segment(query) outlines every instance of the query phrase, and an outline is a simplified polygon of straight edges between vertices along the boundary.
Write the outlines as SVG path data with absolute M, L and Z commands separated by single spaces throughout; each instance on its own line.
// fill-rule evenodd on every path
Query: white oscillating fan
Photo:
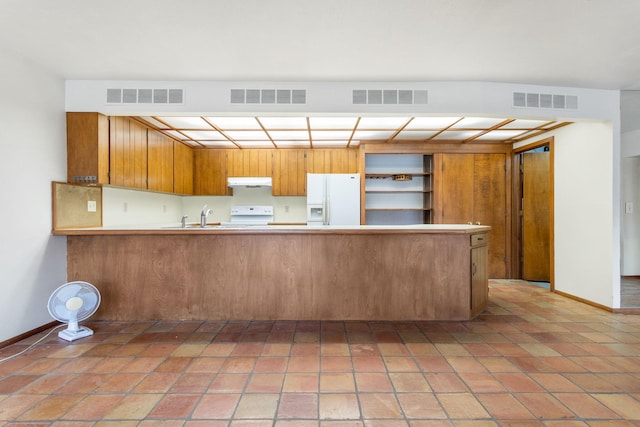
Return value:
M 81 281 L 74 281 L 62 285 L 55 290 L 50 297 L 48 303 L 48 310 L 52 317 L 61 322 L 68 324 L 67 329 L 63 330 L 58 333 L 58 337 L 67 341 L 72 341 L 89 336 L 93 335 L 93 331 L 86 327 L 80 327 L 78 322 L 86 319 L 93 315 L 98 308 L 100 303 L 101 297 L 97 288 L 89 283 Z

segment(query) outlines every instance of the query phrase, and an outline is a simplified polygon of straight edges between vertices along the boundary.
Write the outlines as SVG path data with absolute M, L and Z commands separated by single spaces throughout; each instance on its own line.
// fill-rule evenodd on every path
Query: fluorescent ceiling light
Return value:
M 275 140 L 277 139 L 288 140 L 300 140 L 309 139 L 309 135 L 308 131 L 304 130 L 288 131 L 271 131 L 267 131 L 270 137 Z
M 467 128 L 489 128 L 494 126 L 504 121 L 504 118 L 493 118 L 471 117 L 466 117 L 451 127 L 452 129 Z
M 307 124 L 306 117 L 259 117 L 258 119 L 267 130 L 272 129 L 307 129 Z
M 346 147 L 348 143 L 348 140 L 314 140 L 313 142 L 313 146 L 316 147 Z
M 163 121 L 173 128 L 182 129 L 211 129 L 211 126 L 204 120 L 200 117 L 159 117 L 158 119 Z
M 430 138 L 435 135 L 438 131 L 410 131 L 404 130 L 399 133 L 394 139 L 399 140 L 403 139 L 418 140 L 425 140 Z
M 440 134 L 433 139 L 440 140 L 465 140 L 473 137 L 479 133 L 478 131 L 445 131 Z
M 266 134 L 262 131 L 228 131 L 224 133 L 234 140 L 247 140 L 245 141 L 254 140 L 269 140 Z
M 403 129 L 407 130 L 418 129 L 437 129 L 444 128 L 448 127 L 460 119 L 460 117 L 416 117 Z
M 543 126 L 550 121 L 544 120 L 529 120 L 517 119 L 501 127 L 500 129 L 531 129 Z
M 369 139 L 374 140 L 385 140 L 389 138 L 393 135 L 395 131 L 391 130 L 391 131 L 387 130 L 377 131 L 359 131 L 361 130 L 355 132 L 353 137 L 354 139 L 365 140 Z
M 248 140 L 244 141 L 237 141 L 237 144 L 243 148 L 273 148 L 274 146 L 272 142 L 268 140 L 265 141 L 261 140 Z
M 294 147 L 298 148 L 303 147 L 310 147 L 310 141 L 308 140 L 274 140 L 275 144 L 280 148 Z
M 494 130 L 483 135 L 477 138 L 477 140 L 504 140 L 515 137 L 522 134 L 526 132 L 521 130 Z
M 249 130 L 261 130 L 260 126 L 256 119 L 252 117 L 208 117 L 206 119 L 219 128 L 222 129 Z
M 227 140 L 224 136 L 217 131 L 213 130 L 209 131 L 183 131 L 183 133 L 192 139 L 199 140 Z
M 333 140 L 342 139 L 347 140 L 351 137 L 352 131 L 348 130 L 343 131 L 337 130 L 332 131 L 326 130 L 328 131 L 320 130 L 312 130 L 311 135 L 314 140 L 320 139 L 325 140 Z
M 310 117 L 309 120 L 311 129 L 353 129 L 357 122 L 357 117 Z
M 227 140 L 221 140 L 219 141 L 201 141 L 202 144 L 207 147 L 224 148 L 237 148 L 237 146 L 231 142 Z
M 405 124 L 410 118 L 408 117 L 362 117 L 358 125 L 358 129 L 396 129 Z

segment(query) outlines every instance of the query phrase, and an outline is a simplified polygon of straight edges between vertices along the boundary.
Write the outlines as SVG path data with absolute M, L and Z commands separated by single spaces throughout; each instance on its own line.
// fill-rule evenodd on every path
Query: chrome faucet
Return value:
M 187 215 L 183 215 L 181 219 L 181 226 L 182 228 L 186 228 L 186 220 L 188 217 Z
M 204 205 L 204 206 L 201 213 L 200 227 L 204 228 L 205 227 L 206 227 L 207 220 L 207 216 L 212 213 L 212 210 L 207 208 L 207 205 Z

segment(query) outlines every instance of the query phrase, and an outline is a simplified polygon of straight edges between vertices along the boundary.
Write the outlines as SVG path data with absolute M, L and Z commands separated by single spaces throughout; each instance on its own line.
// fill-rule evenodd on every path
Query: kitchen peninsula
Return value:
M 54 230 L 53 235 L 67 235 L 68 279 L 92 282 L 102 292 L 102 303 L 94 319 L 127 321 L 144 320 L 216 320 L 464 320 L 472 318 L 485 309 L 488 302 L 487 257 L 489 226 L 441 225 L 324 227 L 293 226 L 178 228 L 67 228 Z

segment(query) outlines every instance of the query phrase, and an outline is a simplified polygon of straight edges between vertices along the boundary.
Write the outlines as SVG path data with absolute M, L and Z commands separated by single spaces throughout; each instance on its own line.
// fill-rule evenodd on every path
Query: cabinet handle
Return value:
M 477 271 L 477 267 L 475 263 L 472 263 L 472 276 L 475 276 Z

